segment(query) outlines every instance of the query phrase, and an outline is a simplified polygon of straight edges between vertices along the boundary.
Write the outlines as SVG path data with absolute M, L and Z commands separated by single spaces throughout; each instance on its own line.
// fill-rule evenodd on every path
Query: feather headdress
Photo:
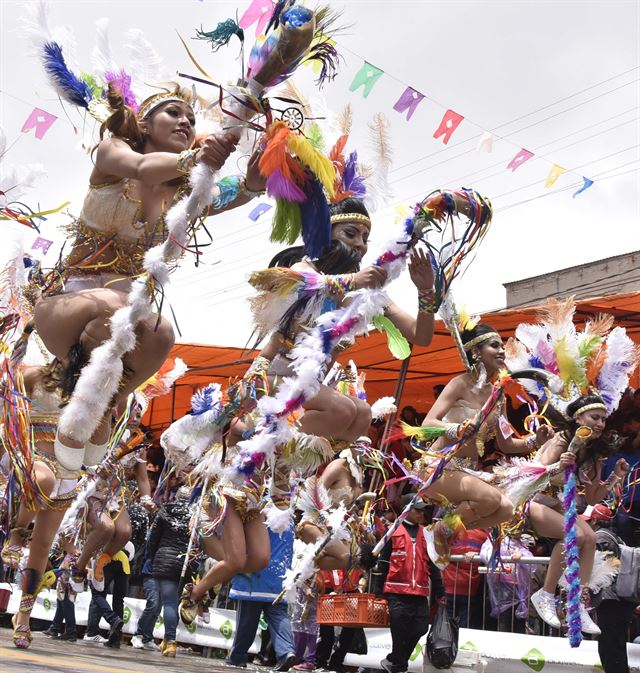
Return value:
M 637 365 L 640 357 L 640 352 L 623 327 L 612 328 L 614 319 L 609 316 L 599 316 L 586 322 L 581 330 L 574 325 L 575 303 L 572 297 L 564 300 L 551 299 L 540 309 L 537 322 L 533 324 L 522 323 L 516 329 L 514 339 L 510 339 L 506 346 L 506 361 L 510 370 L 532 368 L 542 369 L 558 377 L 562 382 L 562 390 L 558 393 L 550 393 L 539 383 L 533 380 L 523 380 L 523 384 L 528 391 L 540 398 L 547 398 L 558 411 L 563 412 L 572 401 L 584 395 L 593 394 L 601 397 L 610 414 L 616 409 L 631 374 Z

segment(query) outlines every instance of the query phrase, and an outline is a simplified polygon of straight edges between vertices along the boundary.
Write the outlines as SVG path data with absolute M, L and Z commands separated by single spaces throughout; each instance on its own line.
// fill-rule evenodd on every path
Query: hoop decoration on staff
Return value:
M 217 174 L 202 164 L 196 164 L 189 175 L 191 191 L 180 199 L 166 214 L 168 235 L 164 243 L 151 249 L 144 256 L 144 275 L 134 282 L 125 307 L 118 310 L 111 319 L 111 338 L 92 351 L 88 364 L 83 368 L 71 400 L 64 410 L 60 420 L 60 434 L 71 438 L 77 442 L 86 443 L 103 417 L 110 401 L 116 393 L 123 372 L 122 357 L 135 348 L 135 328 L 138 323 L 151 317 L 155 292 L 165 287 L 169 281 L 169 264 L 177 262 L 193 234 L 195 221 L 210 203 Z M 263 59 L 255 60 L 250 70 L 255 72 L 262 86 L 266 87 L 291 75 L 309 48 L 315 25 L 314 12 L 293 6 L 272 19 L 279 36 Z M 327 171 L 322 156 L 300 137 L 296 137 L 294 147 L 299 160 L 311 170 Z M 274 130 L 273 125 L 266 130 L 266 145 L 261 162 L 273 146 Z M 251 109 L 248 118 L 260 110 Z M 310 184 L 320 184 L 315 176 Z M 275 122 L 275 131 L 282 128 Z M 314 187 L 314 192 L 323 191 L 318 187 Z M 326 236 L 328 244 L 330 229 Z

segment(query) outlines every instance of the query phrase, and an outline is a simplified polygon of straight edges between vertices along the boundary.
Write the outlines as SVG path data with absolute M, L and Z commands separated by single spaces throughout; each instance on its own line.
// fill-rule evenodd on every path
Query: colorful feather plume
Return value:
M 217 52 L 222 46 L 228 45 L 232 37 L 236 36 L 239 40 L 242 46 L 244 43 L 244 31 L 232 18 L 221 22 L 211 31 L 205 31 L 201 29 L 196 31 L 196 39 L 209 41 L 213 52 Z
M 43 45 L 43 64 L 51 85 L 61 98 L 79 107 L 88 108 L 89 103 L 92 99 L 91 91 L 86 83 L 69 70 L 66 64 L 60 45 L 54 42 L 48 42 Z

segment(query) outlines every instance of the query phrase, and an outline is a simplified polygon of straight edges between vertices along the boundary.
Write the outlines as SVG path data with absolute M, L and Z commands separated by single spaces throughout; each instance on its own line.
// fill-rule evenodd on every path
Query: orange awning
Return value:
M 256 352 L 232 347 L 221 347 L 196 344 L 176 344 L 170 356 L 183 358 L 190 370 L 178 381 L 171 394 L 153 400 L 143 422 L 155 432 L 161 432 L 174 420 L 189 412 L 191 395 L 198 389 L 211 382 L 225 384 L 244 374 Z M 454 376 L 463 372 L 461 361 L 449 334 L 441 321 L 436 321 L 434 336 L 430 347 L 414 347 L 400 405 L 412 404 L 420 413 L 428 410 L 434 400 L 433 387 L 437 384 L 445 384 Z M 387 349 L 385 336 L 373 331 L 370 336 L 359 338 L 356 344 L 338 359 L 345 365 L 352 358 L 360 371 L 366 374 L 366 387 L 368 398 L 372 402 L 382 396 L 394 394 L 402 362 L 393 358 Z M 602 312 L 614 315 L 617 325 L 624 326 L 636 343 L 640 343 L 640 292 L 577 300 L 576 323 L 581 324 L 589 317 Z M 512 336 L 518 323 L 534 321 L 536 307 L 507 309 L 483 315 L 482 320 L 496 328 L 505 339 Z M 640 382 L 636 372 L 633 385 L 638 386 Z

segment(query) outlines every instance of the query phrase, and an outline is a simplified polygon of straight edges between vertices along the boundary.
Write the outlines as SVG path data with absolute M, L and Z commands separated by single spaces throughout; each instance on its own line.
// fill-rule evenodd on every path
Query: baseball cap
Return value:
M 606 521 L 610 520 L 613 516 L 612 510 L 605 505 L 601 504 L 598 504 L 594 506 L 588 506 L 582 515 L 579 516 L 585 520 L 595 520 Z
M 404 495 L 402 501 L 402 505 L 403 509 L 407 507 L 412 501 L 416 494 L 414 493 L 409 493 Z M 412 509 L 419 510 L 424 510 L 429 506 L 421 498 L 413 505 Z

